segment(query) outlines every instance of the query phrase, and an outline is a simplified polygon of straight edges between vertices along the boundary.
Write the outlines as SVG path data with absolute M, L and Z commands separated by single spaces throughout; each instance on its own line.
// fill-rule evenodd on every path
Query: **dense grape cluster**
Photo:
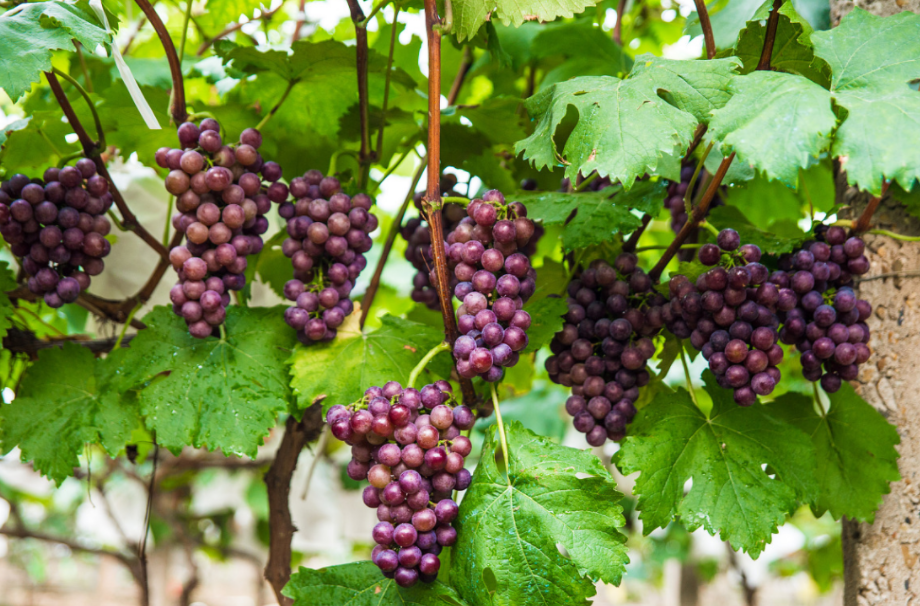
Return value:
M 865 244 L 860 237 L 848 237 L 843 227 L 821 225 L 815 231 L 817 241 L 807 243 L 803 249 L 780 259 L 780 269 L 772 274 L 771 280 L 779 289 L 779 307 L 784 323 L 779 335 L 782 342 L 795 345 L 801 353 L 801 362 L 805 378 L 811 381 L 820 381 L 824 390 L 830 393 L 837 391 L 844 380 L 855 380 L 858 375 L 858 366 L 868 360 L 870 351 L 867 345 L 870 339 L 870 330 L 865 322 L 873 309 L 867 301 L 858 299 L 850 285 L 853 275 L 861 275 L 869 271 L 869 261 L 864 254 Z
M 369 212 L 373 204 L 372 199 L 363 192 L 351 197 L 342 192 L 339 180 L 333 177 L 325 177 L 318 170 L 311 170 L 290 182 L 290 193 L 295 202 L 285 202 L 279 208 L 279 213 L 287 222 L 287 238 L 282 245 L 282 252 L 291 259 L 294 270 L 293 278 L 284 285 L 284 296 L 296 304 L 285 311 L 285 320 L 294 329 L 303 344 L 334 339 L 337 328 L 355 308 L 349 296 L 360 273 L 368 264 L 364 254 L 373 246 L 370 234 L 379 225 L 376 216 Z
M 280 203 L 286 199 L 289 189 L 281 182 L 282 170 L 277 163 L 264 161 L 258 150 L 263 138 L 257 130 L 250 128 L 243 131 L 238 146 L 223 145 L 218 121 L 207 117 L 198 125 L 188 121 L 178 127 L 179 149 L 161 148 L 156 153 L 156 162 L 160 167 L 170 169 L 165 181 L 167 191 L 176 196 L 177 213 L 172 220 L 174 228 L 186 236 L 186 243 L 170 250 L 170 260 L 180 279 L 170 292 L 174 312 L 185 320 L 193 337 L 205 338 L 224 321 L 230 300 L 229 291 L 242 289 L 245 285 L 246 255 L 259 253 L 264 245 L 261 236 L 268 230 L 268 220 L 264 215 L 270 210 L 272 201 Z
M 617 441 L 624 438 L 626 427 L 636 413 L 634 402 L 639 398 L 639 389 L 649 382 L 650 376 L 646 369 L 647 361 L 656 353 L 652 338 L 663 327 L 662 310 L 667 302 L 663 296 L 653 291 L 651 278 L 638 267 L 636 255 L 627 253 L 619 256 L 612 267 L 604 260 L 596 260 L 568 285 L 568 309 L 563 327 L 553 338 L 550 347 L 553 354 L 546 360 L 546 368 L 552 381 L 572 388 L 572 396 L 566 401 L 566 409 L 572 417 L 575 428 L 586 435 L 587 442 L 593 446 L 600 446 L 608 439 Z
M 480 199 L 473 199 L 467 207 L 467 215 L 447 237 L 447 258 L 455 278 L 454 296 L 462 302 L 457 311 L 460 336 L 454 343 L 453 354 L 457 361 L 457 374 L 468 379 L 479 375 L 491 383 L 503 377 L 503 368 L 514 366 L 519 358 L 519 354 L 528 344 L 527 330 L 531 323 L 531 316 L 522 309 L 524 302 L 534 293 L 536 273 L 526 255 L 519 250 L 526 248 L 535 234 L 535 224 L 527 217 L 526 207 L 519 202 L 506 203 L 503 195 L 496 190 L 490 190 Z
M 665 313 L 667 326 L 679 339 L 689 338 L 693 346 L 701 351 L 722 387 L 733 389 L 735 401 L 744 407 L 753 404 L 759 395 L 769 395 L 782 376 L 777 366 L 783 358 L 783 351 L 777 342 L 780 321 L 776 312 L 781 303 L 780 289 L 770 279 L 769 270 L 760 263 L 761 250 L 754 244 L 741 245 L 739 233 L 727 228 L 718 234 L 717 244 L 705 244 L 698 250 L 699 261 L 712 268 L 700 275 L 694 285 L 683 275 L 676 275 L 669 283 L 671 302 Z
M 85 157 L 73 166 L 46 169 L 42 179 L 31 180 L 26 175 L 17 174 L 0 185 L 0 233 L 10 245 L 12 253 L 21 259 L 22 268 L 29 277 L 27 284 L 32 293 L 42 296 L 50 307 L 56 308 L 76 300 L 81 292 L 89 287 L 91 278 L 104 270 L 104 259 L 111 251 L 110 243 L 105 239 L 111 227 L 105 214 L 113 202 L 107 180 L 96 172 L 96 164 Z
M 457 533 L 451 524 L 458 514 L 458 505 L 452 498 L 452 490 L 463 491 L 471 484 L 471 473 L 464 468 L 465 457 L 471 452 L 471 441 L 459 432 L 472 428 L 476 419 L 468 407 L 456 404 L 449 383 L 441 380 L 420 389 L 404 388 L 394 381 L 367 389 L 362 400 L 350 406 L 336 405 L 329 409 L 326 418 L 335 437 L 351 445 L 352 458 L 347 468 L 348 476 L 357 481 L 367 479 L 371 485 L 363 490 L 364 505 L 376 509 L 379 522 L 372 531 L 375 544 L 371 559 L 385 575 L 405 588 L 419 581 L 434 582 L 440 567 L 439 555 L 443 547 L 448 547 L 456 543 Z

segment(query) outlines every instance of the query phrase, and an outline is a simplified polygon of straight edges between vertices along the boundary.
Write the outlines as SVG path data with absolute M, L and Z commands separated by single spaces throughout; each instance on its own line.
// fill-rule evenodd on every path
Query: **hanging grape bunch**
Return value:
M 717 244 L 705 244 L 698 250 L 699 261 L 712 268 L 700 275 L 694 285 L 683 275 L 676 275 L 669 283 L 671 303 L 665 312 L 665 320 L 670 330 L 680 339 L 689 338 L 692 346 L 701 351 L 722 387 L 733 389 L 735 402 L 743 406 L 753 405 L 759 395 L 769 395 L 782 376 L 777 366 L 783 358 L 783 351 L 776 341 L 780 321 L 776 313 L 781 300 L 780 289 L 770 279 L 769 270 L 760 263 L 761 251 L 755 244 L 740 245 L 740 234 L 729 228 L 718 233 Z
M 665 298 L 653 290 L 651 279 L 637 265 L 637 257 L 626 252 L 619 256 L 613 268 L 605 260 L 596 260 L 568 285 L 568 310 L 563 327 L 554 337 L 550 345 L 553 355 L 546 360 L 546 368 L 552 381 L 572 388 L 572 396 L 566 401 L 566 409 L 573 418 L 574 427 L 586 435 L 587 442 L 593 446 L 602 446 L 607 439 L 618 441 L 624 437 L 627 425 L 637 413 L 634 403 L 639 398 L 639 389 L 649 382 L 650 376 L 645 366 L 656 351 L 652 338 L 663 327 L 662 306 L 667 303 Z
M 173 227 L 186 236 L 186 243 L 170 250 L 170 260 L 180 279 L 170 292 L 174 312 L 185 320 L 193 337 L 202 338 L 209 336 L 214 328 L 223 323 L 230 300 L 229 291 L 242 289 L 245 285 L 246 256 L 260 252 L 264 244 L 261 237 L 269 227 L 265 214 L 271 209 L 271 202 L 282 202 L 287 196 L 287 186 L 279 181 L 283 172 L 278 164 L 264 161 L 258 151 L 263 138 L 257 130 L 250 128 L 243 131 L 236 147 L 223 144 L 218 121 L 207 117 L 198 126 L 189 121 L 178 127 L 179 149 L 161 148 L 156 153 L 156 164 L 170 170 L 165 180 L 166 190 L 176 196 L 177 213 L 173 218 Z
M 339 180 L 333 177 L 324 177 L 318 170 L 311 170 L 290 182 L 290 193 L 295 202 L 285 202 L 279 208 L 279 213 L 287 222 L 287 237 L 282 246 L 283 253 L 290 258 L 294 269 L 293 278 L 284 285 L 284 296 L 296 304 L 285 311 L 285 321 L 297 331 L 298 339 L 304 344 L 334 339 L 338 328 L 355 307 L 349 297 L 358 276 L 368 263 L 364 255 L 372 247 L 372 240 L 369 235 L 379 225 L 376 216 L 369 212 L 373 204 L 372 199 L 363 192 L 351 197 L 342 192 Z
M 528 342 L 526 331 L 531 325 L 531 316 L 521 308 L 534 292 L 536 275 L 527 256 L 519 251 L 528 245 L 535 233 L 535 225 L 527 216 L 526 207 L 519 202 L 506 203 L 503 195 L 497 190 L 490 190 L 480 199 L 473 199 L 467 207 L 467 215 L 447 237 L 447 255 L 457 281 L 453 293 L 462 303 L 457 311 L 460 336 L 454 343 L 453 354 L 457 361 L 457 374 L 468 379 L 479 375 L 491 383 L 503 377 L 503 368 L 514 366 Z
M 371 485 L 364 489 L 363 499 L 366 506 L 376 509 L 379 522 L 371 533 L 376 544 L 371 559 L 388 578 L 393 578 L 400 586 L 408 587 L 420 580 L 430 583 L 436 579 L 440 566 L 439 553 L 456 542 L 457 532 L 451 525 L 459 510 L 451 491 L 463 491 L 471 484 L 471 473 L 464 468 L 465 457 L 471 453 L 471 441 L 459 431 L 470 429 L 475 421 L 472 410 L 454 401 L 449 383 L 442 380 L 421 389 L 405 388 L 395 381 L 369 388 L 361 400 L 350 406 L 336 405 L 328 410 L 326 418 L 334 437 L 351 445 L 352 459 L 347 468 L 348 476 L 357 481 L 368 480 Z
M 434 283 L 431 281 L 430 274 L 434 266 L 431 250 L 431 237 L 429 225 L 422 217 L 415 217 L 407 220 L 400 230 L 400 234 L 407 242 L 405 257 L 417 271 L 413 279 L 412 300 L 425 305 L 434 310 L 440 309 L 440 304 Z M 465 215 L 463 207 L 454 203 L 445 203 L 442 209 L 443 230 L 445 234 L 450 233 Z M 444 173 L 440 180 L 440 189 L 445 196 L 460 196 L 451 189 L 457 184 L 457 177 L 450 173 Z M 419 213 L 423 211 L 422 199 L 425 192 L 417 192 L 412 200 Z M 456 283 L 452 278 L 450 288 Z
M 105 238 L 111 227 L 105 214 L 113 202 L 107 180 L 96 172 L 96 164 L 91 160 L 83 157 L 73 166 L 46 169 L 42 179 L 31 180 L 26 175 L 17 174 L 0 185 L 0 233 L 10 245 L 12 254 L 20 259 L 22 268 L 29 277 L 27 285 L 31 293 L 43 296 L 44 302 L 54 309 L 73 301 L 90 286 L 91 276 L 99 275 L 104 269 L 104 258 L 110 253 L 111 245 Z
M 816 242 L 806 243 L 804 248 L 780 259 L 780 268 L 770 278 L 779 288 L 779 308 L 784 324 L 779 335 L 782 342 L 795 345 L 800 352 L 804 378 L 810 381 L 820 381 L 822 388 L 829 393 L 837 392 L 844 380 L 856 380 L 860 366 L 867 361 L 871 353 L 867 344 L 871 335 L 866 320 L 871 314 L 872 307 L 867 301 L 858 299 L 851 286 L 852 276 L 865 274 L 869 269 L 869 261 L 864 254 L 865 244 L 860 237 L 848 237 L 843 227 L 819 225 L 815 230 Z

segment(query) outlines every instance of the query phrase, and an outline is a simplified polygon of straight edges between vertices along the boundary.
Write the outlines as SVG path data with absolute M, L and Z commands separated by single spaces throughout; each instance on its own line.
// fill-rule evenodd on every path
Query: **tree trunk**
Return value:
M 871 262 L 871 270 L 858 285 L 860 296 L 873 304 L 873 314 L 867 322 L 872 332 L 870 360 L 864 365 L 854 386 L 860 394 L 897 428 L 901 437 L 899 468 L 903 480 L 891 485 L 891 493 L 885 496 L 872 525 L 844 519 L 842 528 L 845 576 L 844 606 L 895 605 L 916 604 L 920 586 L 920 493 L 920 312 L 920 243 L 899 241 L 885 236 L 867 234 L 864 238 L 867 245 L 866 254 Z M 908 215 L 896 201 L 885 199 L 874 214 L 872 225 L 907 235 L 920 235 L 920 222 Z M 838 202 L 851 205 L 850 217 L 857 218 L 869 197 L 846 186 L 845 175 L 840 174 L 837 183 Z

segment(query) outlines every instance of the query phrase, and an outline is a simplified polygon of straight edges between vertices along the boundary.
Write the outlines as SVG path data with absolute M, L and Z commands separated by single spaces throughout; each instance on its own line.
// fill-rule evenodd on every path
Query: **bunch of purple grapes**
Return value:
M 350 406 L 336 405 L 329 409 L 326 419 L 335 437 L 351 445 L 352 458 L 347 468 L 348 476 L 357 481 L 367 479 L 371 485 L 364 489 L 363 499 L 366 506 L 376 509 L 379 522 L 372 531 L 376 545 L 372 553 L 372 560 L 388 578 L 393 578 L 400 586 L 408 587 L 420 580 L 431 583 L 436 579 L 440 564 L 439 555 L 443 547 L 448 547 L 456 543 L 457 533 L 451 524 L 458 514 L 458 505 L 452 498 L 452 490 L 463 491 L 471 484 L 471 473 L 464 468 L 465 458 L 471 451 L 471 441 L 459 432 L 472 428 L 476 419 L 468 407 L 455 403 L 449 383 L 442 380 L 419 389 L 404 388 L 395 380 L 367 390 L 362 400 Z
M 696 166 L 693 162 L 682 165 L 679 182 L 669 182 L 667 190 L 667 198 L 665 204 L 671 215 L 671 229 L 676 234 L 681 230 L 687 221 L 688 217 L 685 204 L 685 196 L 695 171 Z M 718 193 L 710 203 L 710 208 L 722 205 L 723 203 Z M 702 180 L 699 176 L 690 197 L 697 195 L 702 184 Z M 687 254 L 692 255 L 692 251 L 680 251 L 682 260 L 690 260 Z
M 858 375 L 859 365 L 867 361 L 871 353 L 867 345 L 871 335 L 866 320 L 871 314 L 872 307 L 867 301 L 858 299 L 850 285 L 853 275 L 861 275 L 869 271 L 869 261 L 864 254 L 865 244 L 860 237 L 848 237 L 843 227 L 822 225 L 815 229 L 816 241 L 807 243 L 803 249 L 780 259 L 780 268 L 770 278 L 779 288 L 779 308 L 783 318 L 783 327 L 779 334 L 781 342 L 795 345 L 800 352 L 803 375 L 810 381 L 819 381 L 824 390 L 830 393 L 836 392 L 844 380 L 855 380 Z
M 587 442 L 593 446 L 602 446 L 607 439 L 618 441 L 624 437 L 627 425 L 637 413 L 634 403 L 639 398 L 639 389 L 649 383 L 650 375 L 646 369 L 647 361 L 656 353 L 652 338 L 663 326 L 662 311 L 667 302 L 665 298 L 652 290 L 652 280 L 637 265 L 637 257 L 626 252 L 618 256 L 612 268 L 606 261 L 598 259 L 568 285 L 568 309 L 563 327 L 553 338 L 550 347 L 553 354 L 546 360 L 546 368 L 552 381 L 573 389 L 565 408 L 573 418 L 574 427 L 586 435 Z
M 113 202 L 107 180 L 96 172 L 96 164 L 91 160 L 83 157 L 73 166 L 46 169 L 42 179 L 32 179 L 19 173 L 0 185 L 0 233 L 10 245 L 13 255 L 21 259 L 22 268 L 29 277 L 27 284 L 32 293 L 43 296 L 45 303 L 54 308 L 75 301 L 81 292 L 89 287 L 92 276 L 100 274 L 104 268 L 103 258 L 110 254 L 111 246 L 105 238 L 111 227 L 105 214 Z
M 699 261 L 713 268 L 699 276 L 694 285 L 682 274 L 672 278 L 669 285 L 671 303 L 665 311 L 665 321 L 669 328 L 679 339 L 689 338 L 693 347 L 701 351 L 722 387 L 733 389 L 735 401 L 742 406 L 752 405 L 759 395 L 769 395 L 782 376 L 777 366 L 783 358 L 783 351 L 777 342 L 780 320 L 776 312 L 783 298 L 777 285 L 769 280 L 769 270 L 760 263 L 761 250 L 754 244 L 741 245 L 739 234 L 730 228 L 718 233 L 717 244 L 705 244 L 698 250 Z
M 281 202 L 287 198 L 288 187 L 280 182 L 283 170 L 277 163 L 264 161 L 258 150 L 263 138 L 257 130 L 249 128 L 242 132 L 238 146 L 223 145 L 219 126 L 216 120 L 207 117 L 198 125 L 188 121 L 178 127 L 179 149 L 161 148 L 156 153 L 156 164 L 170 170 L 165 180 L 166 191 L 176 196 L 177 213 L 172 220 L 174 228 L 186 236 L 186 243 L 170 250 L 170 260 L 180 279 L 170 292 L 174 312 L 187 322 L 191 336 L 205 338 L 224 321 L 230 300 L 229 291 L 242 289 L 245 285 L 246 255 L 259 253 L 264 245 L 261 236 L 268 230 L 268 220 L 264 215 L 270 210 L 272 201 Z
M 514 366 L 519 358 L 519 353 L 529 344 L 526 332 L 531 323 L 531 316 L 522 309 L 524 302 L 534 293 L 536 272 L 521 249 L 526 248 L 535 234 L 535 225 L 527 216 L 526 207 L 519 202 L 506 203 L 503 195 L 497 190 L 490 190 L 480 199 L 473 199 L 467 207 L 467 215 L 447 237 L 447 255 L 455 278 L 454 295 L 462 302 L 457 311 L 460 336 L 454 343 L 453 354 L 457 361 L 457 374 L 468 379 L 479 375 L 491 383 L 503 377 L 503 368 Z
M 284 296 L 296 304 L 285 311 L 285 321 L 297 331 L 298 339 L 304 344 L 334 339 L 338 328 L 355 307 L 349 297 L 356 279 L 368 263 L 364 255 L 372 246 L 370 234 L 379 225 L 376 216 L 369 212 L 373 204 L 372 199 L 362 192 L 351 197 L 342 192 L 339 180 L 333 177 L 324 177 L 318 170 L 311 170 L 291 181 L 290 192 L 295 202 L 285 202 L 279 208 L 279 214 L 287 220 L 287 237 L 282 246 L 283 253 L 292 260 L 294 278 L 285 284 Z

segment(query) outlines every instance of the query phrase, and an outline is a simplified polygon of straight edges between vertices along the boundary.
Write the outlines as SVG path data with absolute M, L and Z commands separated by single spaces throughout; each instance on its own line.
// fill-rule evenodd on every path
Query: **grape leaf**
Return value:
M 646 534 L 678 517 L 692 531 L 702 526 L 711 534 L 719 533 L 722 540 L 728 540 L 734 549 L 743 549 L 754 558 L 760 554 L 788 512 L 794 509 L 798 498 L 813 498 L 817 490 L 817 482 L 814 476 L 815 452 L 807 436 L 797 428 L 771 416 L 765 406 L 739 407 L 733 400 L 731 391 L 717 387 L 713 374 L 707 370 L 704 374 L 706 390 L 712 397 L 713 407 L 708 419 L 697 407 L 683 388 L 663 395 L 639 411 L 615 460 L 623 474 L 641 472 L 634 489 Z M 693 485 L 685 496 L 683 489 L 688 479 Z M 772 476 L 764 471 L 763 464 L 770 467 Z
M 606 176 L 629 187 L 638 178 L 648 173 L 660 173 L 664 156 L 681 156 L 688 147 L 697 122 L 693 115 L 676 108 L 658 97 L 652 78 L 640 77 L 625 79 L 604 76 L 579 78 L 556 84 L 536 94 L 524 103 L 528 113 L 538 121 L 532 135 L 515 144 L 515 153 L 520 153 L 538 169 L 557 165 L 561 162 L 566 164 L 565 175 L 574 181 L 579 172 L 587 175 L 596 169 L 602 178 Z M 578 122 L 565 144 L 562 154 L 558 154 L 554 137 L 557 126 L 563 121 L 571 106 L 578 110 Z M 663 176 L 676 179 L 678 175 L 664 174 Z
M 106 41 L 108 35 L 98 22 L 87 2 L 50 1 L 23 4 L 0 15 L 0 86 L 14 102 L 30 89 L 32 83 L 40 81 L 40 73 L 52 69 L 51 57 L 54 50 L 65 49 L 73 50 L 73 39 L 77 40 L 91 50 Z
M 385 578 L 377 567 L 369 561 L 365 561 L 329 567 L 317 570 L 302 567 L 293 575 L 283 591 L 284 595 L 293 599 L 295 606 L 409 606 L 464 606 L 465 604 L 454 589 L 440 581 L 430 584 L 420 583 L 410 588 L 401 588 L 393 580 Z
M 737 206 L 719 206 L 711 209 L 707 220 L 718 229 L 732 228 L 736 230 L 741 237 L 742 242 L 754 244 L 760 247 L 765 254 L 777 255 L 791 252 L 807 238 L 808 234 L 799 230 L 799 237 L 788 237 L 776 234 L 760 229 L 749 221 Z
M 200 15 L 196 17 L 196 23 L 211 35 L 216 34 L 224 28 L 228 22 L 238 22 L 242 14 L 251 19 L 255 10 L 261 8 L 265 11 L 261 0 L 208 0 L 205 11 Z
M 28 368 L 14 402 L 0 406 L 0 451 L 6 454 L 14 447 L 19 446 L 23 462 L 32 461 L 36 469 L 59 485 L 79 466 L 78 456 L 83 452 L 85 443 L 98 443 L 113 457 L 124 446 L 138 423 L 137 401 L 130 393 L 123 396 L 115 386 L 113 373 L 123 355 L 122 350 L 114 352 L 105 360 L 97 360 L 89 349 L 65 342 L 63 347 L 42 350 L 36 363 Z
M 800 74 L 823 86 L 829 83 L 829 66 L 822 60 L 815 57 L 809 37 L 813 30 L 811 26 L 796 10 L 792 2 L 784 2 L 780 8 L 770 65 L 773 70 L 790 72 Z M 748 73 L 755 70 L 763 50 L 768 20 L 773 6 L 772 0 L 767 0 L 758 9 L 740 33 L 735 49 L 735 55 L 743 61 L 742 73 Z
M 845 382 L 839 391 L 829 395 L 831 404 L 828 413 L 818 413 L 811 397 L 788 392 L 766 407 L 771 414 L 799 428 L 811 437 L 817 456 L 816 474 L 819 490 L 816 498 L 810 501 L 816 517 L 830 511 L 835 520 L 845 516 L 871 524 L 884 495 L 890 492 L 889 483 L 900 479 L 897 463 L 898 453 L 894 448 L 900 441 L 897 428 L 889 423 Z
M 14 313 L 15 309 L 6 292 L 15 289 L 17 285 L 14 275 L 6 261 L 0 261 L 0 340 L 6 336 L 8 330 L 11 326 L 10 316 Z
M 808 167 L 811 158 L 816 158 L 828 147 L 836 119 L 831 107 L 829 94 L 825 89 L 802 76 L 779 72 L 757 71 L 734 79 L 729 86 L 733 96 L 724 107 L 714 112 L 710 127 L 713 137 L 720 142 L 723 156 L 735 151 L 738 160 L 764 172 L 769 179 L 776 179 L 793 186 L 797 185 L 799 169 Z
M 755 15 L 762 6 L 762 0 L 731 0 L 727 2 L 720 2 L 723 6 L 720 10 L 711 12 L 710 17 L 712 27 L 717 48 L 722 49 L 732 48 L 735 44 L 746 23 L 753 20 Z M 829 4 L 820 0 L 793 0 L 792 2 L 798 14 L 804 16 L 812 28 L 817 30 L 826 29 L 830 26 L 830 17 Z M 698 19 L 695 15 L 688 24 L 687 32 L 693 36 L 702 35 Z
M 711 117 L 711 112 L 725 106 L 731 96 L 728 91 L 729 85 L 740 65 L 740 61 L 735 57 L 702 61 L 673 60 L 656 57 L 650 54 L 643 54 L 638 57 L 629 79 L 643 77 L 651 79 L 659 90 L 659 94 L 672 105 L 693 115 L 702 123 L 708 123 Z
M 548 70 L 539 83 L 539 88 L 543 89 L 555 83 L 565 81 L 577 76 L 620 76 L 629 72 L 633 65 L 633 59 L 603 30 L 586 19 L 573 22 L 560 22 L 540 25 L 538 32 L 530 43 L 530 56 L 536 60 L 560 56 L 565 56 L 566 60 Z
M 149 429 L 155 431 L 159 444 L 175 452 L 187 445 L 221 450 L 226 454 L 255 456 L 259 445 L 274 425 L 278 413 L 287 410 L 290 398 L 286 362 L 295 343 L 295 332 L 283 322 L 283 307 L 264 308 L 228 307 L 225 325 L 226 340 L 216 338 L 196 339 L 189 334 L 185 323 L 168 308 L 161 306 L 146 315 L 143 321 L 147 326 L 131 343 L 120 369 L 120 390 L 128 390 L 145 385 L 139 394 L 141 410 Z
M 920 139 L 920 97 L 907 83 L 920 78 L 920 55 L 903 40 L 915 38 L 920 27 L 920 15 L 905 11 L 888 17 L 877 17 L 857 7 L 842 19 L 840 26 L 826 32 L 817 32 L 811 36 L 816 55 L 826 60 L 832 69 L 831 90 L 835 103 L 847 110 L 847 116 L 838 129 L 832 152 L 841 158 L 849 182 L 876 194 L 880 193 L 884 178 L 896 180 L 908 190 L 920 176 L 920 148 L 908 143 Z
M 257 274 L 261 282 L 269 286 L 274 293 L 283 298 L 284 294 L 284 286 L 292 277 L 293 270 L 290 262 L 284 255 L 281 249 L 282 244 L 288 236 L 286 230 L 281 230 L 265 242 L 263 248 L 257 256 L 248 263 L 246 270 L 247 298 L 250 291 L 249 287 Z
M 662 207 L 666 187 L 663 181 L 644 180 L 628 191 L 618 191 L 610 188 L 597 192 L 570 193 L 558 192 L 521 192 L 515 196 L 528 207 L 530 217 L 542 220 L 545 225 L 565 224 L 563 235 L 563 248 L 567 251 L 609 241 L 616 233 L 629 233 L 641 225 L 641 215 L 633 214 L 632 209 L 656 216 Z
M 505 25 L 513 24 L 516 28 L 528 21 L 552 21 L 560 17 L 570 18 L 577 13 L 581 13 L 584 9 L 597 3 L 597 0 L 557 0 L 553 2 L 543 2 L 539 0 L 459 0 L 453 3 L 453 30 L 459 41 L 470 40 L 476 35 L 482 25 L 489 21 L 499 21 Z
M 530 352 L 537 351 L 551 340 L 555 333 L 561 329 L 563 324 L 563 315 L 568 311 L 568 305 L 564 299 L 555 297 L 546 297 L 541 299 L 528 301 L 524 308 L 531 316 L 532 322 L 527 332 L 529 342 L 524 352 Z
M 390 316 L 381 317 L 381 327 L 374 331 L 366 332 L 359 329 L 357 311 L 338 329 L 337 337 L 332 342 L 298 346 L 291 359 L 291 385 L 296 395 L 299 409 L 305 408 L 321 397 L 325 397 L 324 404 L 325 409 L 337 404 L 349 404 L 359 399 L 367 388 L 394 380 L 405 383 L 412 369 L 426 354 L 443 340 L 443 333 L 436 328 Z M 441 353 L 426 367 L 426 374 L 420 376 L 419 383 L 446 378 L 450 372 L 447 353 Z
M 72 132 L 72 128 L 65 122 L 61 121 L 60 111 L 51 111 L 43 110 L 34 112 L 27 118 L 17 121 L 5 129 L 5 141 L 0 144 L 0 164 L 9 173 L 22 172 L 26 174 L 40 173 L 50 164 L 56 164 L 61 154 L 67 154 L 81 149 L 77 143 L 67 143 L 64 137 Z M 15 125 L 16 129 L 10 128 Z
M 594 580 L 599 578 L 608 583 L 619 584 L 628 561 L 624 536 L 618 531 L 625 523 L 615 480 L 593 453 L 559 445 L 526 429 L 516 420 L 505 425 L 509 454 L 507 475 L 496 463 L 499 438 L 496 426 L 489 429 L 474 478 L 463 499 L 456 523 L 459 538 L 452 550 L 451 582 L 465 599 L 473 604 L 511 605 L 528 604 L 579 605 L 595 593 Z

